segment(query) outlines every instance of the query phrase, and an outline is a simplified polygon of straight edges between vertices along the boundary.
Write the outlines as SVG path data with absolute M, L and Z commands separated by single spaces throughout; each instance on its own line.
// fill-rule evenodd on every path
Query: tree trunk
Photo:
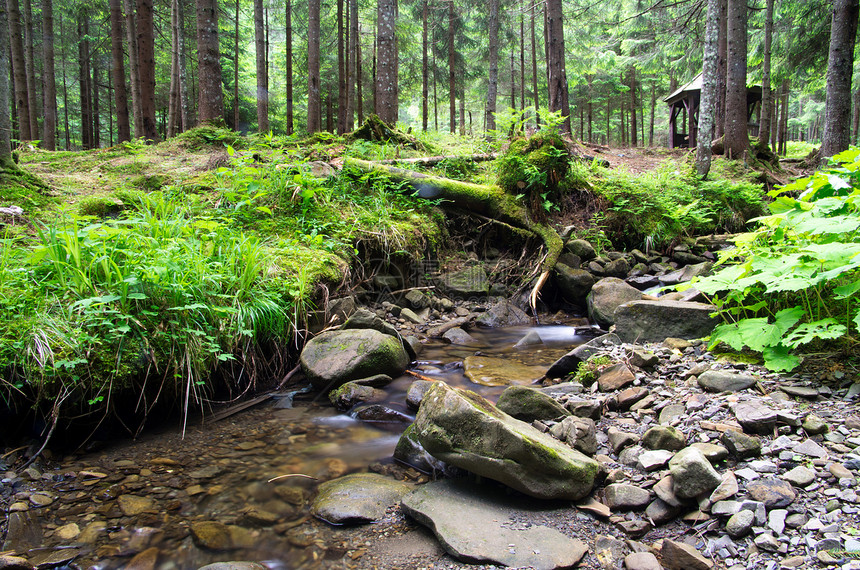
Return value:
M 53 11 L 52 0 L 42 0 L 43 62 L 44 66 L 43 81 L 44 85 L 43 90 L 44 95 L 43 114 L 44 119 L 42 140 L 44 148 L 48 150 L 56 150 L 57 110 L 57 97 L 54 58 L 55 59 Z M 0 105 L 2 109 L 8 108 Z
M 7 4 L 9 23 L 9 37 L 11 45 L 11 59 L 14 88 L 14 103 L 17 110 L 19 140 L 33 140 L 34 136 L 30 128 L 29 95 L 27 88 L 27 80 L 20 10 L 18 0 L 7 0 Z
M 93 125 L 92 127 L 93 139 L 92 138 L 93 148 L 100 148 L 100 116 L 99 93 L 99 80 L 100 70 L 98 54 L 94 54 L 92 58 L 92 85 L 91 89 L 92 111 Z
M 308 133 L 314 133 L 321 130 L 321 103 L 320 80 L 320 0 L 309 0 L 308 33 L 308 104 L 307 129 Z
M 448 5 L 448 46 L 449 88 L 449 111 L 450 131 L 452 134 L 456 132 L 456 102 L 455 79 L 455 36 L 454 25 L 455 17 L 454 4 L 453 0 L 449 0 Z
M 240 14 L 240 4 L 239 0 L 235 0 L 234 13 L 234 33 L 233 37 L 234 41 L 233 66 L 234 73 L 233 80 L 233 130 L 240 131 L 240 113 L 239 90 L 239 40 L 240 30 L 239 26 Z
M 718 56 L 718 66 L 717 97 L 715 123 L 716 121 L 716 138 L 722 137 L 725 132 L 727 67 L 728 54 L 727 37 L 728 33 L 727 24 L 727 4 L 728 0 L 718 0 L 719 16 Z M 676 89 L 671 89 L 672 92 Z
M 8 111 L 11 105 L 10 70 L 10 43 L 8 9 L 6 3 L 0 2 L 0 111 L 0 159 L 0 168 L 7 169 L 18 169 L 13 159 L 11 143 L 12 121 Z
M 179 32 L 178 17 L 177 0 L 171 0 L 171 66 L 167 124 L 166 131 L 166 138 L 173 138 L 177 133 L 177 124 L 179 121 L 179 84 L 178 78 L 179 72 L 178 68 L 179 64 L 178 57 Z
M 31 134 L 35 139 L 38 135 L 39 131 L 37 116 L 40 107 L 35 73 L 34 38 L 32 7 L 31 0 L 24 0 L 24 32 L 25 62 L 27 78 L 28 103 L 30 130 Z
M 157 130 L 155 102 L 155 69 L 153 0 L 136 0 L 138 56 L 140 79 L 141 111 L 143 126 L 143 136 L 148 140 L 158 142 L 160 138 Z
M 375 90 L 376 96 L 377 114 L 382 121 L 389 125 L 394 125 L 397 121 L 397 74 L 395 36 L 395 28 L 397 4 L 396 0 L 377 0 L 377 74 Z
M 520 17 L 520 108 L 521 112 L 525 112 L 526 102 L 525 71 L 525 39 L 524 16 L 521 12 Z
M 778 143 L 778 153 L 784 155 L 787 153 L 788 118 L 789 112 L 789 103 L 790 81 L 791 80 L 785 79 L 782 84 L 782 110 L 779 128 Z
M 136 22 L 134 8 L 134 0 L 125 0 L 124 4 L 126 15 L 126 30 L 128 41 L 129 70 L 132 102 L 132 116 L 134 128 L 134 137 L 139 138 L 144 136 L 141 109 L 141 99 L 140 88 Z
M 363 108 L 363 72 L 361 52 L 360 24 L 356 16 L 356 90 L 357 120 L 358 124 L 362 124 L 364 121 Z
M 437 133 L 439 130 L 438 96 L 437 87 L 438 83 L 436 59 L 435 50 L 432 50 L 433 66 L 432 64 L 433 72 L 433 97 L 434 119 L 434 129 Z
M 510 85 L 511 89 L 510 93 L 511 109 L 516 111 L 516 90 L 515 75 L 514 58 L 514 54 L 513 49 L 510 55 Z
M 656 81 L 652 81 L 651 88 L 651 102 L 650 109 L 649 132 L 648 143 L 649 147 L 654 147 L 654 134 L 655 120 L 656 98 Z
M 179 27 L 179 76 L 180 116 L 181 122 L 180 131 L 183 132 L 189 129 L 192 123 L 188 89 L 188 79 L 186 54 L 187 52 L 185 43 L 186 39 L 185 28 L 185 13 L 184 2 L 187 0 L 175 0 L 177 3 Z
M 535 112 L 535 126 L 538 127 L 540 123 L 539 110 L 539 96 L 538 85 L 537 62 L 536 32 L 535 11 L 535 6 L 533 2 L 530 7 L 531 13 L 531 28 L 530 33 L 531 37 L 532 67 L 532 83 Z
M 711 147 L 714 122 L 718 76 L 718 59 L 719 11 L 718 0 L 709 0 L 707 9 L 703 64 L 702 86 L 699 111 L 697 147 L 696 152 L 696 164 L 697 174 L 704 179 L 709 172 L 711 160 Z
M 347 61 L 346 63 L 348 72 L 347 75 L 348 82 L 347 87 L 347 120 L 346 127 L 347 131 L 352 131 L 355 127 L 356 95 L 355 94 L 357 75 L 358 13 L 358 7 L 357 0 L 348 0 L 348 40 Z
M 724 144 L 726 156 L 732 159 L 740 159 L 744 157 L 744 152 L 749 150 L 747 92 L 747 22 L 748 10 L 746 0 L 729 0 L 727 15 L 727 45 L 728 49 L 726 99 L 725 133 Z
M 762 93 L 761 113 L 759 133 L 759 140 L 760 144 L 769 145 L 771 126 L 771 119 L 773 103 L 773 95 L 771 87 L 771 59 L 773 28 L 773 20 L 774 0 L 766 0 L 765 29 L 763 62 Z
M 291 135 L 294 131 L 294 111 L 293 78 L 293 64 L 292 27 L 291 0 L 286 0 L 285 11 L 285 40 L 286 44 L 285 48 L 286 54 L 285 58 L 286 92 L 286 134 Z
M 224 116 L 224 104 L 223 100 L 219 42 L 218 37 L 218 5 L 217 0 L 196 0 L 197 44 L 197 52 L 199 83 L 198 120 L 199 124 L 212 123 L 218 124 L 223 122 Z
M 338 88 L 337 111 L 337 130 L 338 134 L 343 134 L 347 132 L 346 126 L 347 118 L 347 89 L 348 81 L 347 76 L 345 32 L 346 28 L 344 24 L 344 0 L 337 0 L 337 48 L 338 70 Z
M 552 112 L 561 112 L 562 117 L 564 118 L 560 128 L 563 133 L 571 133 L 570 113 L 568 98 L 568 85 L 565 67 L 565 53 L 562 0 L 547 0 L 546 4 L 547 8 L 549 51 L 548 67 L 551 87 L 550 91 L 551 97 L 548 108 Z
M 459 95 L 459 133 L 462 137 L 466 134 L 465 119 L 465 85 L 461 85 Z
M 631 96 L 630 100 L 631 108 L 630 135 L 630 140 L 631 146 L 636 147 L 638 146 L 638 131 L 637 110 L 639 103 L 637 99 L 637 84 L 635 67 L 631 67 L 629 71 L 629 81 Z
M 123 44 L 122 13 L 121 0 L 109 0 L 111 28 L 112 80 L 114 88 L 114 94 L 117 119 L 118 143 L 131 140 L 129 112 L 125 78 Z M 47 116 L 46 118 L 46 132 L 47 130 Z M 46 75 L 48 70 L 46 66 Z
M 269 131 L 269 106 L 268 85 L 264 28 L 263 11 L 263 0 L 254 0 L 255 53 L 256 57 L 256 99 L 258 132 L 265 133 Z
M 496 128 L 495 117 L 497 100 L 498 82 L 498 55 L 499 47 L 498 43 L 499 21 L 499 0 L 490 0 L 489 11 L 488 43 L 489 51 L 489 68 L 487 97 L 485 122 L 487 131 L 494 131 Z
M 860 13 L 860 2 L 856 0 L 835 0 L 833 7 L 826 88 L 826 103 L 824 129 L 820 156 L 824 159 L 847 149 L 850 142 L 851 97 L 851 87 L 853 68 L 853 57 L 858 17 Z
M 429 0 L 423 0 L 422 13 L 422 129 L 425 133 L 428 129 L 429 113 L 429 74 L 428 51 L 429 47 L 428 42 L 428 22 Z
M 71 150 L 71 134 L 69 120 L 69 110 L 68 81 L 62 81 L 63 89 L 64 117 L 65 150 Z M 60 40 L 61 60 L 62 77 L 66 78 L 66 56 L 65 47 L 66 43 L 65 38 L 62 11 L 59 11 Z M 1 0 L 0 5 L 4 5 Z
M 860 130 L 860 87 L 854 89 L 853 96 L 852 134 L 852 144 L 857 145 L 860 140 L 858 136 L 858 130 Z
M 87 150 L 92 148 L 92 129 L 91 79 L 89 65 L 88 17 L 87 10 L 83 9 L 77 14 L 79 80 L 80 96 L 81 131 L 81 149 Z

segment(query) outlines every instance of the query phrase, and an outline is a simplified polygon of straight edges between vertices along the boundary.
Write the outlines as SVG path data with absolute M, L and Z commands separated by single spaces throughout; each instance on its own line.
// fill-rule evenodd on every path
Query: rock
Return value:
M 726 524 L 726 530 L 731 537 L 736 538 L 742 537 L 749 533 L 753 525 L 755 519 L 755 515 L 753 511 L 746 510 L 742 510 L 730 517 Z
M 652 471 L 664 468 L 668 463 L 670 459 L 674 456 L 674 452 L 666 450 L 654 450 L 652 451 L 647 451 L 641 454 L 638 459 L 638 467 L 645 471 Z
M 783 474 L 782 478 L 797 487 L 805 487 L 811 484 L 816 478 L 815 472 L 803 466 L 798 466 Z
M 125 516 L 136 516 L 140 514 L 154 509 L 155 505 L 155 501 L 148 497 L 142 497 L 134 495 L 120 495 L 117 500 L 120 509 Z
M 780 542 L 771 534 L 767 532 L 759 535 L 755 538 L 754 543 L 759 550 L 770 552 L 777 552 L 780 547 Z
M 627 277 L 628 272 L 630 271 L 630 266 L 628 262 L 625 258 L 621 257 L 608 263 L 604 268 L 604 274 L 608 277 L 614 277 L 623 279 Z
M 587 296 L 593 287 L 595 280 L 591 273 L 582 269 L 574 269 L 562 263 L 557 263 L 554 272 L 556 284 L 564 299 L 571 303 L 578 305 L 583 305 Z
M 530 330 L 527 334 L 522 337 L 514 346 L 515 349 L 523 349 L 538 346 L 544 344 L 538 332 L 534 330 Z
M 383 404 L 368 404 L 356 407 L 350 412 L 350 416 L 358 420 L 369 423 L 386 424 L 400 424 L 404 427 L 412 422 L 412 418 L 406 414 L 400 411 Z
M 815 388 L 800 386 L 784 385 L 780 385 L 779 389 L 789 395 L 809 399 L 816 399 L 819 395 L 819 391 Z
M 668 570 L 709 570 L 713 567 L 713 563 L 703 556 L 693 547 L 687 544 L 666 539 L 663 542 L 661 553 L 664 567 Z
M 494 328 L 518 326 L 530 324 L 532 320 L 526 313 L 509 301 L 503 300 L 493 305 L 477 319 L 477 324 L 481 326 Z
M 678 451 L 684 448 L 686 440 L 686 436 L 681 431 L 676 428 L 668 426 L 654 426 L 646 431 L 642 437 L 641 443 L 645 448 L 661 450 Z
M 723 475 L 720 485 L 713 491 L 709 498 L 710 503 L 716 503 L 730 498 L 736 495 L 739 491 L 737 479 L 732 471 L 726 471 Z
M 794 501 L 796 497 L 796 493 L 788 482 L 772 477 L 765 477 L 747 484 L 747 493 L 755 500 L 764 503 L 767 508 L 781 508 L 786 507 Z
M 404 297 L 405 301 L 408 302 L 411 308 L 416 310 L 420 310 L 425 308 L 431 306 L 431 298 L 424 292 L 414 289 L 407 292 Z
M 424 324 L 425 320 L 424 318 L 408 308 L 402 308 L 400 313 L 400 317 L 411 323 L 416 324 Z
M 402 497 L 412 490 L 411 486 L 375 473 L 357 473 L 322 483 L 319 487 L 317 496 L 310 508 L 311 515 L 331 524 L 353 524 L 377 521 L 384 517 L 388 508 L 399 503 Z
M 618 393 L 609 401 L 610 409 L 627 410 L 633 405 L 649 395 L 649 389 L 642 387 L 630 387 Z
M 528 424 L 512 418 L 475 393 L 453 388 L 442 382 L 436 382 L 427 392 L 415 420 L 416 437 L 423 447 L 436 458 L 488 478 L 499 481 L 528 495 L 538 498 L 580 499 L 591 491 L 598 471 L 597 462 L 559 442 L 547 434 L 543 434 Z
M 772 509 L 768 514 L 768 527 L 777 535 L 781 535 L 784 531 L 786 524 L 786 519 L 788 511 L 784 509 Z
M 726 447 L 732 455 L 739 459 L 746 459 L 759 456 L 761 452 L 761 443 L 758 438 L 743 433 L 735 430 L 726 430 L 721 437 L 721 441 Z
M 229 550 L 234 548 L 230 530 L 228 526 L 215 521 L 199 521 L 191 523 L 190 529 L 191 535 L 196 545 L 200 547 L 212 550 Z
M 160 552 L 157 547 L 151 547 L 137 554 L 124 566 L 124 570 L 154 570 L 158 562 L 158 559 Z
M 81 533 L 80 527 L 75 523 L 69 523 L 60 527 L 55 530 L 55 536 L 59 537 L 62 540 L 67 542 L 76 539 Z
M 597 421 L 600 419 L 602 411 L 603 403 L 601 400 L 586 400 L 578 398 L 569 398 L 565 404 L 565 407 L 574 415 L 578 417 L 587 418 Z M 578 383 L 576 386 L 582 387 Z
M 802 423 L 802 426 L 808 435 L 820 435 L 829 431 L 829 427 L 827 423 L 815 414 L 808 414 Z
M 572 416 L 565 418 L 559 423 L 552 427 L 550 433 L 555 437 L 565 442 L 572 447 L 589 456 L 593 456 L 597 450 L 596 430 L 594 421 L 589 418 L 583 418 Z
M 671 404 L 663 407 L 660 411 L 658 422 L 663 425 L 669 425 L 678 418 L 685 416 L 687 411 L 685 405 L 681 404 Z
M 681 500 L 674 494 L 674 481 L 670 474 L 661 479 L 653 486 L 653 490 L 658 497 L 672 507 L 679 508 L 682 504 Z
M 855 479 L 854 474 L 843 465 L 838 463 L 833 463 L 828 466 L 828 470 L 835 478 L 840 479 Z
M 596 258 L 596 253 L 592 245 L 588 241 L 580 239 L 569 240 L 565 245 L 565 249 L 570 253 L 577 256 L 584 261 L 589 261 Z
M 630 549 L 626 542 L 609 536 L 599 535 L 594 536 L 594 554 L 601 568 L 616 568 L 621 564 L 623 559 L 630 551 Z
M 353 381 L 356 385 L 367 386 L 374 388 L 381 388 L 390 384 L 393 380 L 390 376 L 383 374 L 379 374 Z
M 232 561 L 228 562 L 216 562 L 199 568 L 198 570 L 267 570 L 268 567 L 255 562 L 241 561 Z
M 543 376 L 545 371 L 544 367 L 526 365 L 504 358 L 481 356 L 468 356 L 463 361 L 464 373 L 473 383 L 489 386 L 505 386 L 515 384 L 530 385 Z
M 619 362 L 603 370 L 597 380 L 598 385 L 601 391 L 607 392 L 620 389 L 634 382 L 636 377 L 624 362 Z
M 627 555 L 624 559 L 624 566 L 626 570 L 664 570 L 653 553 L 647 552 L 637 552 Z
M 393 377 L 399 376 L 409 364 L 409 358 L 400 341 L 396 338 L 372 329 L 349 329 L 324 332 L 308 341 L 300 356 L 301 367 L 314 388 L 323 391 L 334 389 L 347 382 L 379 374 L 386 374 Z
M 471 345 L 478 345 L 477 341 L 468 333 L 461 328 L 455 327 L 448 330 L 442 334 L 442 337 L 450 343 L 456 345 L 462 345 L 466 346 Z
M 415 435 L 414 424 L 410 424 L 403 432 L 400 437 L 393 453 L 393 458 L 402 463 L 413 467 L 423 472 L 434 475 L 438 473 L 446 474 L 453 474 L 457 469 L 449 466 L 434 457 L 427 452 L 420 443 Z
M 657 355 L 652 352 L 641 349 L 634 349 L 630 357 L 630 363 L 634 366 L 644 369 L 651 369 L 659 363 L 660 359 Z
M 0 570 L 33 570 L 35 567 L 24 558 L 8 555 L 0 555 Z
M 576 371 L 579 363 L 586 361 L 591 357 L 611 349 L 612 347 L 622 344 L 617 335 L 609 333 L 595 338 L 575 348 L 552 364 L 546 374 L 547 378 L 560 378 Z
M 669 462 L 669 468 L 674 484 L 673 491 L 680 499 L 691 499 L 703 494 L 712 492 L 723 480 L 699 450 L 693 447 L 687 447 L 677 453 Z
M 723 446 L 711 443 L 703 442 L 696 442 L 690 445 L 699 449 L 712 464 L 719 462 L 725 459 L 729 456 L 728 450 Z
M 700 387 L 707 391 L 714 392 L 736 392 L 747 389 L 755 385 L 757 379 L 753 376 L 722 370 L 709 370 L 699 375 L 697 380 Z
M 792 449 L 793 452 L 812 457 L 822 459 L 828 458 L 828 454 L 826 450 L 814 441 L 810 439 L 806 439 L 802 443 L 795 445 Z
M 552 420 L 570 415 L 569 411 L 551 397 L 534 388 L 522 386 L 510 386 L 503 391 L 498 400 L 496 405 L 498 409 L 515 418 L 528 423 L 538 420 Z
M 687 339 L 696 339 L 709 336 L 719 321 L 711 316 L 716 309 L 713 305 L 680 301 L 657 301 L 634 299 L 628 299 L 628 302 L 620 303 L 614 313 L 612 322 L 616 325 L 617 334 L 625 342 L 661 342 L 668 337 Z M 594 286 L 596 290 L 600 282 Z
M 737 420 L 746 432 L 765 435 L 772 434 L 774 428 L 776 423 L 777 416 L 776 412 L 767 407 L 759 401 L 749 401 L 736 404 L 733 411 Z
M 649 504 L 645 512 L 646 516 L 649 520 L 653 521 L 655 525 L 660 525 L 675 519 L 680 512 L 680 508 L 677 506 L 673 506 L 658 498 Z
M 633 445 L 635 446 L 628 447 L 622 450 L 618 455 L 618 459 L 619 463 L 632 467 L 637 466 L 639 457 L 646 451 L 644 448 L 638 445 Z
M 579 540 L 570 538 L 551 528 L 536 523 L 512 526 L 505 523 L 510 519 L 519 520 L 537 511 L 533 501 L 519 500 L 487 485 L 479 485 L 463 480 L 445 480 L 426 484 L 403 498 L 402 506 L 408 514 L 431 529 L 447 552 L 458 559 L 473 563 L 488 563 L 511 567 L 530 567 L 539 570 L 574 567 L 587 551 L 587 546 Z
M 592 288 L 586 299 L 589 317 L 605 329 L 615 323 L 615 313 L 617 308 L 624 303 L 641 300 L 643 295 L 639 290 L 614 277 L 608 277 L 599 280 Z M 619 327 L 619 336 L 624 335 Z
M 614 427 L 610 427 L 607 432 L 608 441 L 613 452 L 617 454 L 626 447 L 637 444 L 640 439 L 638 435 L 631 433 L 623 432 Z
M 348 382 L 329 393 L 329 400 L 339 411 L 346 411 L 358 404 L 375 400 L 382 400 L 385 396 L 385 392 L 381 390 L 368 386 L 362 385 L 355 382 Z
M 366 308 L 362 307 L 357 309 L 344 324 L 342 328 L 345 330 L 350 329 L 362 329 L 375 330 L 383 334 L 395 337 L 399 339 L 400 335 L 395 327 L 384 320 L 373 312 Z
M 647 491 L 631 485 L 621 484 L 610 484 L 604 490 L 604 497 L 607 505 L 610 509 L 619 511 L 644 509 L 651 502 L 650 493 Z
M 447 295 L 453 299 L 462 299 L 466 298 L 486 296 L 489 291 L 489 280 L 485 271 L 479 264 L 475 266 L 468 267 L 458 271 L 446 273 L 441 276 L 437 286 L 439 291 Z
M 421 401 L 429 388 L 433 385 L 434 382 L 423 380 L 415 380 L 410 386 L 407 392 L 406 399 L 406 404 L 411 408 L 417 410 L 420 406 Z

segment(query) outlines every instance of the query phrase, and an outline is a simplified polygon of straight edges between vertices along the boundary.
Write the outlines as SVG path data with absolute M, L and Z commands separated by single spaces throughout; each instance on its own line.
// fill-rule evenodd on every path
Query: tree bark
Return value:
M 25 62 L 27 78 L 28 104 L 29 114 L 30 132 L 34 138 L 38 136 L 39 130 L 37 115 L 40 107 L 36 80 L 34 46 L 35 42 L 34 37 L 32 7 L 31 0 L 24 0 L 24 32 Z
M 178 50 L 179 38 L 178 11 L 177 0 L 171 0 L 171 67 L 166 137 L 171 138 L 177 134 L 177 123 L 180 121 L 179 116 L 179 82 L 178 78 L 179 72 Z
M 143 137 L 156 143 L 160 140 L 157 128 L 155 102 L 155 69 L 153 0 L 136 0 L 138 56 L 140 79 L 141 111 L 143 130 Z
M 724 140 L 725 154 L 732 159 L 742 159 L 745 151 L 749 150 L 747 92 L 747 23 L 748 9 L 746 0 L 729 0 L 727 14 L 727 46 L 728 50 L 727 69 L 725 135 Z
M 71 134 L 69 120 L 69 108 L 68 83 L 64 80 L 62 83 L 63 87 L 64 119 L 65 150 L 71 150 Z M 66 65 L 65 38 L 62 11 L 59 14 L 60 38 L 61 64 L 62 76 L 66 78 Z M 0 5 L 4 5 L 1 0 Z
M 390 125 L 396 124 L 397 118 L 397 73 L 395 39 L 395 28 L 397 4 L 396 0 L 377 0 L 377 76 L 375 89 L 376 93 L 377 114 L 382 121 Z
M 847 149 L 850 142 L 851 88 L 853 69 L 853 57 L 860 4 L 857 0 L 835 0 L 833 7 L 826 88 L 826 101 L 824 131 L 820 155 L 823 160 Z
M 455 36 L 454 25 L 455 17 L 454 4 L 453 0 L 449 0 L 448 5 L 448 39 L 449 95 L 449 113 L 450 131 L 452 134 L 456 132 L 456 102 L 455 79 Z
M 356 12 L 355 20 L 356 32 L 355 30 L 356 40 L 356 50 L 355 54 L 356 62 L 356 108 L 358 125 L 364 123 L 363 107 L 363 71 L 361 53 L 360 26 Z
M 422 129 L 425 133 L 428 129 L 429 113 L 429 72 L 428 51 L 429 47 L 428 40 L 428 22 L 429 0 L 423 0 L 422 11 Z
M 525 71 L 525 31 L 524 16 L 521 12 L 520 17 L 520 108 L 521 112 L 525 112 L 526 102 Z
M 234 42 L 233 63 L 233 102 L 232 106 L 233 114 L 233 130 L 240 131 L 240 113 L 239 90 L 239 48 L 240 38 L 239 40 L 240 30 L 239 24 L 240 16 L 240 4 L 239 0 L 235 0 L 234 11 L 234 31 L 233 38 Z
M 530 7 L 531 13 L 531 28 L 530 32 L 531 38 L 532 72 L 532 84 L 535 112 L 535 126 L 538 127 L 540 123 L 539 108 L 539 97 L 538 84 L 537 61 L 536 31 L 535 10 L 535 5 L 533 2 Z
M 134 7 L 134 0 L 125 0 L 124 4 L 126 15 L 126 31 L 128 38 L 128 46 L 129 68 L 131 92 L 132 104 L 132 116 L 134 128 L 134 137 L 139 138 L 144 136 L 141 109 L 141 103 L 137 39 L 137 34 Z
M 858 130 L 860 130 L 860 88 L 855 88 L 853 92 L 852 127 L 852 144 L 857 145 L 860 138 L 858 135 Z
M 88 14 L 84 8 L 77 13 L 78 51 L 79 83 L 80 95 L 81 131 L 81 148 L 85 150 L 91 149 L 93 145 L 92 126 L 91 81 L 89 62 L 88 19 Z
M 27 80 L 20 10 L 18 0 L 7 0 L 7 4 L 9 24 L 9 37 L 11 45 L 11 59 L 14 88 L 14 102 L 17 112 L 19 140 L 33 140 L 34 135 L 31 131 L 30 126 L 29 95 L 27 87 Z
M 568 84 L 566 75 L 565 62 L 564 28 L 563 23 L 562 0 L 547 0 L 546 4 L 547 8 L 548 36 L 549 44 L 548 48 L 549 56 L 548 60 L 549 78 L 551 86 L 549 108 L 551 112 L 561 112 L 563 119 L 560 129 L 563 133 L 571 134 L 570 112 L 568 97 Z
M 100 148 L 100 116 L 99 93 L 99 76 L 100 70 L 98 54 L 94 53 L 92 59 L 92 79 L 91 86 L 92 118 L 93 122 L 92 129 L 92 148 Z
M 199 83 L 198 120 L 199 124 L 212 123 L 218 124 L 223 122 L 224 116 L 224 104 L 223 100 L 219 42 L 218 37 L 218 5 L 217 0 L 196 0 L 198 78 Z
M 256 57 L 256 99 L 258 132 L 265 133 L 269 131 L 269 105 L 268 84 L 264 28 L 263 13 L 263 0 L 254 0 L 255 53 Z
M 44 85 L 43 90 L 44 95 L 43 108 L 43 147 L 48 150 L 56 150 L 57 110 L 57 96 L 54 58 L 55 60 L 53 5 L 51 0 L 42 0 L 43 62 L 44 66 L 43 81 Z M 8 108 L 0 105 L 2 109 Z
M 355 117 L 356 103 L 355 98 L 356 76 L 356 58 L 358 17 L 357 16 L 357 0 L 348 0 L 347 5 L 347 52 L 346 57 L 347 79 L 347 90 L 346 131 L 351 132 L 355 127 Z
M 187 61 L 186 56 L 187 51 L 185 43 L 186 39 L 185 28 L 185 11 L 184 2 L 187 0 L 175 0 L 177 4 L 179 31 L 178 55 L 179 65 L 179 90 L 180 118 L 181 120 L 180 131 L 183 132 L 189 129 L 192 123 L 188 89 Z
M 718 0 L 709 0 L 707 8 L 703 63 L 702 85 L 699 112 L 696 157 L 696 164 L 697 174 L 702 178 L 706 177 L 710 169 L 716 99 L 718 78 L 718 57 L 719 13 Z
M 10 42 L 8 8 L 6 3 L 0 1 L 0 111 L 0 159 L 0 168 L 7 169 L 17 169 L 12 154 L 11 140 L 12 124 L 11 117 L 8 111 L 11 105 L 10 66 Z
M 347 131 L 346 127 L 347 117 L 347 96 L 348 74 L 346 62 L 347 60 L 345 50 L 346 46 L 345 37 L 346 26 L 344 24 L 344 0 L 337 0 L 337 43 L 338 77 L 337 122 L 337 130 L 338 134 L 343 134 Z
M 498 86 L 498 56 L 499 8 L 499 0 L 490 0 L 489 11 L 488 36 L 489 60 L 488 85 L 485 122 L 487 131 L 494 131 L 496 128 L 495 118 Z
M 629 84 L 631 97 L 630 99 L 631 109 L 630 132 L 630 144 L 634 147 L 638 146 L 638 131 L 637 110 L 638 106 L 637 93 L 637 84 L 635 67 L 631 66 L 629 70 Z
M 773 28 L 773 20 L 774 0 L 766 0 L 765 27 L 762 85 L 762 93 L 761 114 L 759 134 L 759 140 L 760 144 L 769 145 L 771 126 L 771 119 L 773 104 L 773 95 L 771 85 L 771 59 Z
M 308 105 L 307 128 L 308 133 L 314 133 L 320 131 L 322 127 L 320 80 L 320 0 L 309 0 L 308 33 Z
M 725 132 L 726 100 L 727 62 L 728 57 L 727 36 L 727 4 L 728 0 L 718 0 L 719 18 L 718 59 L 718 70 L 716 115 L 715 119 L 716 125 L 716 138 L 722 137 Z M 676 87 L 669 91 L 674 91 Z
M 291 135 L 294 131 L 294 111 L 293 78 L 293 64 L 292 27 L 291 0 L 286 0 L 285 7 L 285 51 L 286 98 L 286 134 Z

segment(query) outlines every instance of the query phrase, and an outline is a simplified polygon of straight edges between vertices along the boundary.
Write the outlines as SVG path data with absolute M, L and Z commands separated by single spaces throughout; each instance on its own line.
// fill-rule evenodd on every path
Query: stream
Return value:
M 235 560 L 264 561 L 268 568 L 325 568 L 366 567 L 361 559 L 384 536 L 418 531 L 423 542 L 408 548 L 426 548 L 442 555 L 425 530 L 395 511 L 382 524 L 335 528 L 310 516 L 309 507 L 319 483 L 351 473 L 371 470 L 416 483 L 429 481 L 428 475 L 390 459 L 404 424 L 385 424 L 382 429 L 338 412 L 319 394 L 297 393 L 293 401 L 272 399 L 251 409 L 218 422 L 190 425 L 183 439 L 178 428 L 146 435 L 133 443 L 116 443 L 98 452 L 61 459 L 59 468 L 29 475 L 41 479 L 29 497 L 28 510 L 10 507 L 10 534 L 15 523 L 32 547 L 42 548 L 45 559 L 58 561 L 71 560 L 80 568 L 196 568 L 212 562 Z M 547 366 L 584 339 L 579 337 L 571 325 L 472 330 L 476 345 L 465 347 L 434 341 L 425 346 L 412 370 L 422 375 L 476 391 L 494 402 L 505 387 L 475 385 L 464 376 L 461 360 L 470 355 L 496 356 L 523 364 Z M 415 376 L 403 375 L 386 388 L 384 405 L 413 418 L 414 412 L 405 406 L 405 395 Z M 512 348 L 530 329 L 538 332 L 544 344 L 522 349 Z

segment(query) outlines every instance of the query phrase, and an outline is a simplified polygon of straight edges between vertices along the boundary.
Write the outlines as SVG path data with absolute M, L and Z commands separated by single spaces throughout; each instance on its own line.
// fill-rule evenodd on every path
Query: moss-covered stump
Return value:
M 525 195 L 531 215 L 536 219 L 544 220 L 547 212 L 559 198 L 560 184 L 569 171 L 571 158 L 565 142 L 559 134 L 551 131 L 542 131 L 527 139 L 517 139 L 512 142 L 505 153 L 499 160 L 498 185 L 507 192 L 516 195 Z
M 401 131 L 389 125 L 383 121 L 375 114 L 370 114 L 361 126 L 346 137 L 351 140 L 365 140 L 373 142 L 392 143 L 422 151 L 427 151 L 431 149 L 416 138 Z

